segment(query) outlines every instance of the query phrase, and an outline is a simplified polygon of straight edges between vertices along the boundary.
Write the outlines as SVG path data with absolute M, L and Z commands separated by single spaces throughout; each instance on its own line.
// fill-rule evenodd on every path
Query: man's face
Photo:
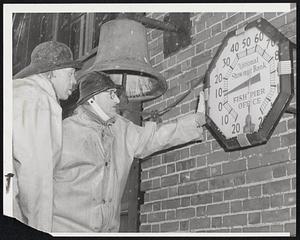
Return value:
M 112 117 L 117 114 L 118 104 L 121 102 L 116 94 L 116 89 L 109 89 L 94 96 L 95 100 L 95 101 L 101 108 L 109 117 Z
M 75 89 L 76 84 L 75 75 L 74 77 L 75 69 L 73 68 L 65 68 L 63 69 L 53 70 L 53 75 L 51 79 L 51 80 L 54 85 L 55 90 L 57 95 L 60 100 L 66 100 L 71 95 L 73 90 Z

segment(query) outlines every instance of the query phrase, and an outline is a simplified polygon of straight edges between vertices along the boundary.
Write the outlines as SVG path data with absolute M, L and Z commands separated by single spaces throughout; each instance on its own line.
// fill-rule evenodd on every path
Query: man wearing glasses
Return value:
M 101 72 L 94 71 L 86 74 L 81 78 L 79 87 L 80 95 L 74 115 L 64 120 L 63 125 L 63 149 L 61 161 L 56 164 L 54 172 L 54 186 L 53 227 L 52 232 L 115 232 L 119 231 L 121 200 L 131 165 L 134 158 L 143 158 L 155 152 L 194 140 L 201 140 L 203 131 L 201 127 L 205 122 L 204 112 L 189 115 L 166 124 L 158 125 L 154 122 L 146 122 L 144 127 L 139 126 L 117 114 L 118 105 L 120 101 L 116 93 L 116 86 L 109 76 Z M 204 105 L 203 98 L 200 102 Z

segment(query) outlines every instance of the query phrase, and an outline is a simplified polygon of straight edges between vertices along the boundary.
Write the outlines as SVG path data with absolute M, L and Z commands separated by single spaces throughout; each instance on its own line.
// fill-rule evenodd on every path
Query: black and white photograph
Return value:
M 296 81 L 297 5 L 293 2 L 287 3 L 230 3 L 108 4 L 42 4 L 3 4 L 3 19 L 3 135 L 3 214 L 8 222 L 4 226 L 6 239 L 19 239 L 32 232 L 48 238 L 66 236 L 96 237 L 131 236 L 185 236 L 190 237 L 237 236 L 296 237 Z

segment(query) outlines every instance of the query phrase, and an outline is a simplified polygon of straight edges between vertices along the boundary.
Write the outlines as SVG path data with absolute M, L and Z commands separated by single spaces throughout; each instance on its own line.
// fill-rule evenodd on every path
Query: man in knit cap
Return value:
M 132 163 L 134 158 L 143 158 L 158 151 L 195 140 L 202 140 L 202 126 L 205 122 L 204 98 L 201 92 L 200 103 L 200 112 L 183 117 L 171 122 L 158 125 L 154 122 L 146 122 L 144 127 L 139 126 L 117 114 L 118 105 L 120 101 L 116 93 L 116 86 L 109 76 L 102 72 L 92 71 L 82 76 L 79 87 L 80 95 L 74 115 L 63 120 L 63 149 L 61 161 L 56 166 L 54 172 L 53 232 L 118 232 L 120 224 L 120 213 L 121 199 Z
M 53 169 L 56 163 L 60 160 L 62 144 L 62 110 L 58 100 L 66 100 L 71 94 L 76 84 L 74 75 L 75 69 L 80 68 L 80 61 L 73 61 L 73 55 L 69 47 L 62 43 L 54 41 L 49 41 L 40 44 L 32 51 L 30 64 L 14 76 L 13 83 L 13 166 L 14 170 L 13 185 L 14 193 L 13 206 L 13 214 L 17 219 L 26 224 L 39 230 L 50 232 L 52 228 L 53 184 Z

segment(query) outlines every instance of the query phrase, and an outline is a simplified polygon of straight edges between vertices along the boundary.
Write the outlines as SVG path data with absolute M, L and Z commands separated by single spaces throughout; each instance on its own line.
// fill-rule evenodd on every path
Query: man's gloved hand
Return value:
M 201 127 L 202 126 L 206 123 L 205 114 L 205 106 L 204 93 L 202 90 L 199 95 L 199 99 L 196 115 L 196 119 L 197 127 Z

